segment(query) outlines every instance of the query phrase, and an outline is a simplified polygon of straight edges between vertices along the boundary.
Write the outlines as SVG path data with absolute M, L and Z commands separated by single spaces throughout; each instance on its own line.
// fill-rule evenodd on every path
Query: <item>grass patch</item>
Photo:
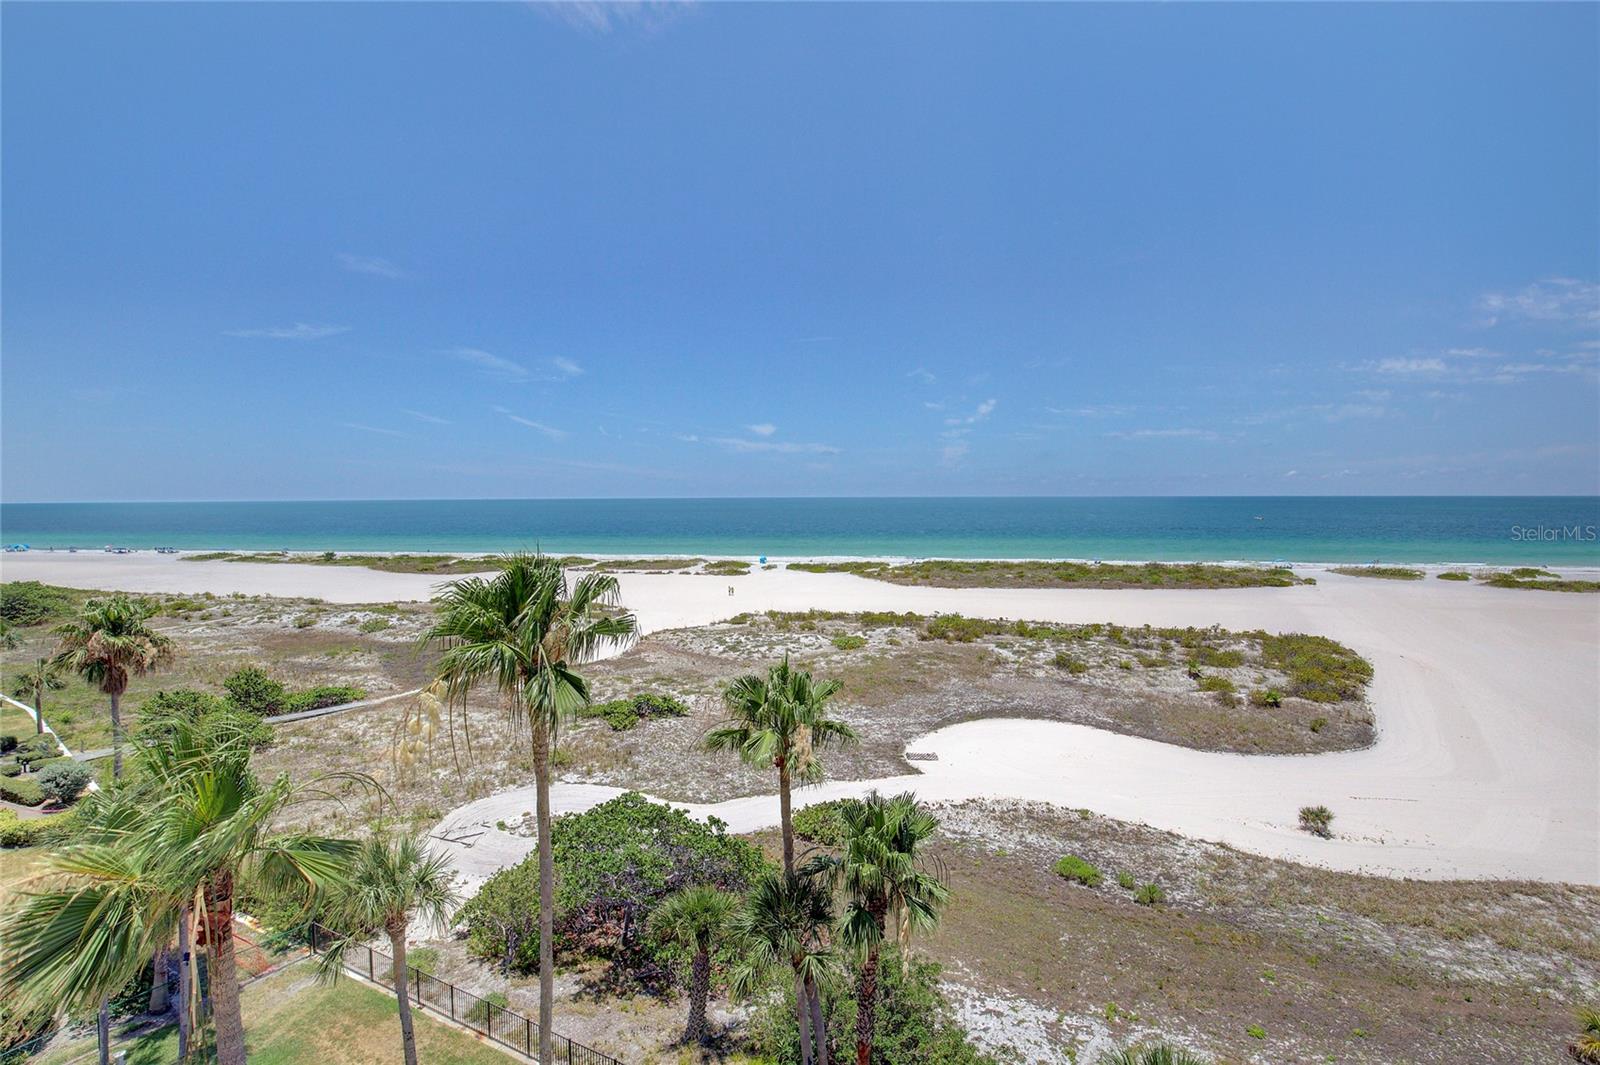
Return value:
M 1600 592 L 1600 581 L 1541 577 L 1516 577 L 1517 570 L 1509 573 L 1497 573 L 1488 575 L 1483 578 L 1483 583 L 1490 587 L 1516 589 L 1527 589 L 1573 593 L 1589 593 Z
M 1345 566 L 1334 567 L 1329 571 L 1347 576 L 1394 580 L 1421 580 L 1425 575 L 1423 571 L 1405 567 L 1387 566 Z
M 599 571 L 663 571 L 688 569 L 702 564 L 705 560 L 700 558 L 642 558 L 644 559 L 605 560 L 593 563 L 592 568 Z
M 579 716 L 587 718 L 603 718 L 614 732 L 630 730 L 644 720 L 662 717 L 683 717 L 689 713 L 688 707 L 680 701 L 663 693 L 646 692 L 601 703 L 593 703 L 581 710 Z
M 1326 637 L 1297 634 L 1272 635 L 1263 633 L 1259 636 L 1262 661 L 1288 674 L 1291 686 L 1290 694 L 1316 702 L 1329 703 L 1361 698 L 1365 688 L 1372 678 L 1372 666 L 1356 652 Z
M 832 646 L 840 650 L 847 651 L 859 649 L 866 646 L 867 641 L 865 637 L 857 634 L 836 634 L 831 639 Z
M 1451 581 L 1471 581 L 1471 574 L 1464 571 L 1445 571 L 1436 575 L 1437 579 Z
M 789 563 L 789 569 L 818 573 L 843 572 L 899 584 L 950 587 L 993 587 L 1194 588 L 1283 587 L 1312 582 L 1283 567 L 1235 566 L 1199 563 L 1154 563 L 1128 564 L 1034 561 L 931 560 L 900 564 L 871 561 Z
M 1059 859 L 1053 867 L 1053 871 L 1059 876 L 1087 887 L 1097 887 L 1103 879 L 1102 873 L 1092 864 L 1074 855 L 1066 855 Z
M 707 562 L 702 568 L 702 573 L 710 575 L 727 576 L 734 576 L 747 575 L 751 569 L 751 563 L 744 561 L 723 559 Z
M 448 555 L 406 554 L 385 555 L 365 554 L 341 554 L 329 551 L 319 553 L 235 552 L 218 551 L 183 555 L 179 558 L 188 561 L 211 561 L 363 567 L 386 572 L 407 573 L 449 573 L 488 572 L 497 568 L 493 558 L 466 558 Z

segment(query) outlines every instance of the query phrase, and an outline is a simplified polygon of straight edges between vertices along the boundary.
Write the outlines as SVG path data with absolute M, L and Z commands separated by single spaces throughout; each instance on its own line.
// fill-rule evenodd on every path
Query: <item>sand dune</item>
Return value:
M 740 577 L 622 574 L 624 597 L 646 631 L 704 623 L 744 610 L 785 609 L 955 611 L 976 616 L 1299 631 L 1329 635 L 1360 651 L 1375 664 L 1372 700 L 1379 723 L 1379 741 L 1366 751 L 1295 757 L 1212 754 L 1063 723 L 990 719 L 942 729 L 911 746 L 939 756 L 918 775 L 871 782 L 832 782 L 803 794 L 806 802 L 860 792 L 868 786 L 915 789 L 929 798 L 1011 797 L 1052 801 L 1269 854 L 1346 869 L 1419 877 L 1517 877 L 1600 884 L 1600 603 L 1592 596 L 1505 590 L 1446 581 L 1386 582 L 1319 573 L 1317 586 L 1210 591 L 946 589 L 902 587 L 848 576 L 773 570 Z M 149 591 L 313 595 L 336 603 L 427 598 L 438 578 L 353 568 L 180 561 L 170 556 L 30 555 L 6 557 L 5 577 L 88 587 Z M 457 849 L 464 870 L 476 877 L 526 852 L 527 841 L 491 828 L 532 808 L 531 788 L 490 797 L 451 813 L 442 827 L 452 833 L 473 825 L 488 828 L 474 847 Z M 768 795 L 694 808 L 746 831 L 775 823 L 777 805 Z M 1315 840 L 1294 828 L 1296 810 L 1306 803 L 1324 803 L 1336 811 L 1337 840 Z M 556 791 L 559 809 L 580 809 L 617 793 L 614 789 L 565 784 Z

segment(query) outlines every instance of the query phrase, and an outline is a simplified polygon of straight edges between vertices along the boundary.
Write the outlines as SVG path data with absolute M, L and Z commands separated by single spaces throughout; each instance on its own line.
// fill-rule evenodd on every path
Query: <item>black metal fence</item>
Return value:
M 433 1011 L 475 1031 L 531 1059 L 537 1059 L 539 1044 L 539 1024 L 529 1018 L 407 964 L 405 980 L 409 1000 L 416 1005 Z M 347 948 L 344 960 L 347 969 L 385 988 L 395 989 L 393 957 L 364 944 Z M 552 1050 L 554 1061 L 563 1065 L 624 1065 L 620 1060 L 552 1032 Z M 343 937 L 318 924 L 309 927 L 309 943 L 314 951 L 321 952 Z

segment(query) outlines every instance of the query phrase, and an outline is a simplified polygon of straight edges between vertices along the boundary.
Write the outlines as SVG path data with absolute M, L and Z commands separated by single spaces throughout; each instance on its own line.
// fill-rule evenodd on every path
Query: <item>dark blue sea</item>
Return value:
M 864 498 L 354 501 L 165 503 L 15 503 L 0 505 L 0 540 L 43 548 L 123 546 L 139 548 L 378 551 L 494 551 L 537 548 L 562 553 L 807 557 L 856 556 L 1150 560 L 1286 560 L 1304 562 L 1433 562 L 1600 565 L 1600 497 Z

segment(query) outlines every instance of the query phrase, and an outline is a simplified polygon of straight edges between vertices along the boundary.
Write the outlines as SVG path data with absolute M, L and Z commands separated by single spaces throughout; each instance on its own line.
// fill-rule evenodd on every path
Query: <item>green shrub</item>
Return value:
M 1191 663 L 1201 666 L 1213 668 L 1234 668 L 1244 664 L 1244 653 L 1238 650 L 1222 650 L 1204 644 L 1196 648 L 1190 659 Z
M 0 755 L 9 754 L 18 748 L 20 740 L 18 736 L 13 734 L 0 735 Z
M 633 728 L 642 720 L 660 717 L 682 717 L 690 714 L 687 705 L 672 697 L 661 693 L 648 692 L 606 702 L 589 704 L 579 714 L 585 718 L 602 717 L 614 731 L 625 731 Z
M 0 798 L 19 805 L 31 807 L 40 805 L 44 799 L 44 793 L 38 782 L 32 777 L 0 777 Z
M 1331 572 L 1348 576 L 1395 580 L 1420 580 L 1425 576 L 1424 572 L 1406 567 L 1390 566 L 1344 566 L 1331 568 Z
M 0 848 L 12 848 L 34 846 L 63 839 L 69 833 L 74 815 L 72 811 L 44 815 L 36 818 L 22 819 L 16 812 L 6 809 L 0 809 Z
M 1324 805 L 1302 807 L 1299 811 L 1299 824 L 1302 829 L 1323 838 L 1332 838 L 1331 825 L 1335 815 Z
M 1276 708 L 1282 705 L 1283 695 L 1277 688 L 1269 688 L 1263 689 L 1254 689 L 1249 694 L 1249 700 L 1251 704 L 1260 707 L 1269 707 Z
M 390 627 L 391 623 L 388 618 L 380 617 L 376 617 L 363 620 L 358 627 L 358 631 L 368 634 L 383 631 Z
M 1313 718 L 1309 723 L 1309 730 L 1314 733 L 1319 733 L 1325 729 L 1329 723 L 1326 717 L 1319 716 Z
M 1154 883 L 1146 883 L 1138 888 L 1134 895 L 1134 901 L 1141 905 L 1152 906 L 1164 903 L 1166 899 L 1166 894 L 1160 886 Z
M 928 619 L 923 631 L 923 638 L 965 643 L 974 641 L 985 636 L 998 635 L 1006 631 L 1006 626 L 1001 622 L 965 617 L 959 614 L 941 615 Z
M 645 931 L 649 916 L 665 897 L 686 885 L 707 885 L 738 893 L 745 890 L 767 861 L 756 845 L 726 834 L 726 825 L 712 817 L 707 823 L 631 792 L 584 812 L 560 817 L 553 826 L 551 855 L 556 872 L 556 956 L 607 962 L 604 970 L 592 977 L 596 985 L 615 989 L 665 990 L 674 954 Z M 538 909 L 529 902 L 538 897 L 539 872 L 536 854 L 492 875 L 457 917 L 467 927 L 469 950 L 513 973 L 536 972 L 539 946 Z
M 30 771 L 38 769 L 47 761 L 61 755 L 61 749 L 55 738 L 50 733 L 42 733 L 33 736 L 19 744 L 13 756 L 18 764 Z
M 67 590 L 35 581 L 16 581 L 0 584 L 0 619 L 17 626 L 33 626 L 51 619 L 68 615 L 73 609 L 74 599 Z
M 832 637 L 831 642 L 835 648 L 845 651 L 859 649 L 867 644 L 866 638 L 860 635 L 852 634 L 839 634 Z
M 1463 571 L 1447 571 L 1437 574 L 1437 579 L 1452 581 L 1470 581 L 1471 577 L 1470 573 Z
M 228 700 L 236 709 L 262 716 L 269 716 L 283 712 L 287 694 L 284 685 L 271 677 L 258 667 L 246 666 L 236 671 L 223 681 L 223 686 L 228 694 Z
M 1199 690 L 1206 692 L 1232 693 L 1236 691 L 1236 687 L 1232 680 L 1226 677 L 1218 675 L 1206 675 L 1199 678 L 1198 683 Z
M 1372 677 L 1372 666 L 1356 652 L 1326 637 L 1297 634 L 1272 635 L 1263 633 L 1260 638 L 1263 662 L 1289 675 L 1290 694 L 1313 701 L 1328 703 L 1360 698 Z
M 1089 671 L 1090 667 L 1087 663 L 1071 655 L 1065 651 L 1057 651 L 1052 659 L 1052 664 L 1058 668 L 1064 669 L 1074 675 L 1080 675 Z
M 1094 1065 L 1206 1065 L 1205 1060 L 1185 1050 L 1165 1044 L 1156 1044 L 1112 1052 L 1101 1056 Z
M 93 774 L 88 766 L 70 759 L 63 759 L 50 763 L 37 773 L 35 779 L 45 799 L 55 804 L 64 805 L 76 799 L 92 779 Z
M 1538 567 L 1516 567 L 1509 571 L 1512 577 L 1524 579 L 1558 578 L 1556 573 Z
M 1102 874 L 1094 865 L 1074 855 L 1066 855 L 1059 859 L 1052 869 L 1060 877 L 1077 882 L 1091 888 L 1099 885 L 1102 880 Z
M 486 1025 L 490 1019 L 492 1006 L 497 1017 L 499 1011 L 509 1009 L 509 1001 L 506 995 L 498 991 L 494 991 L 476 1001 L 465 1013 L 465 1018 L 468 1022 L 478 1025 Z
M 312 627 L 316 625 L 318 619 L 316 615 L 309 613 L 299 615 L 295 618 L 293 623 L 295 628 L 302 629 Z
M 407 950 L 406 961 L 410 966 L 424 973 L 432 974 L 438 968 L 439 952 L 437 948 L 425 946 Z
M 22 774 L 22 766 L 14 761 L 7 761 L 0 764 L 0 776 L 7 777 L 16 777 Z
M 844 824 L 841 812 L 847 800 L 832 800 L 811 805 L 795 812 L 791 818 L 795 836 L 823 847 L 837 847 L 843 842 Z
M 1137 882 L 1133 874 L 1127 871 L 1119 871 L 1116 878 L 1119 886 L 1125 890 L 1133 891 L 1136 888 Z
M 1265 1039 L 1266 1035 L 1265 1029 L 1260 1024 L 1252 1024 L 1246 1028 L 1246 1034 L 1255 1039 Z
M 318 709 L 359 701 L 367 697 L 366 690 L 359 687 L 343 685 L 324 685 L 288 694 L 283 701 L 283 712 L 287 713 Z

